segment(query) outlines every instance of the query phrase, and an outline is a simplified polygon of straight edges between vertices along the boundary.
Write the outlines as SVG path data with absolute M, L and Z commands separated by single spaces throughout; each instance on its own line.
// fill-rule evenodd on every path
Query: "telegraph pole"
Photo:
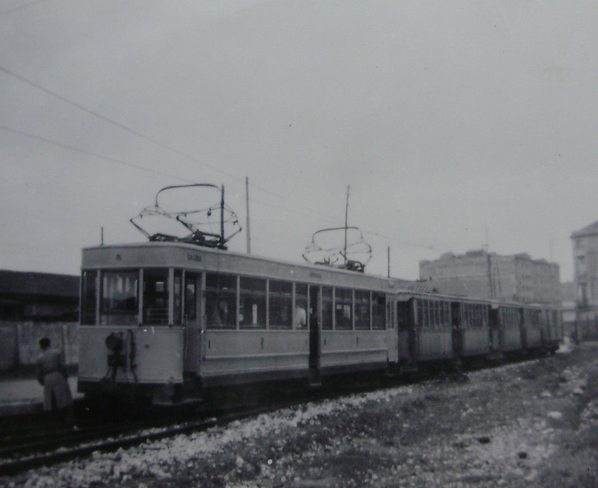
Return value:
M 489 287 L 488 292 L 489 298 L 492 299 L 494 298 L 494 294 L 492 277 L 491 258 L 489 250 L 489 245 L 488 230 L 486 226 L 486 241 L 487 263 L 487 271 Z
M 251 253 L 250 240 L 250 223 L 249 200 L 249 188 L 248 177 L 246 177 L 246 223 L 247 231 L 246 235 L 247 243 L 247 253 L 249 254 Z
M 348 185 L 346 203 L 345 223 L 344 236 L 344 255 L 345 265 L 347 262 L 347 238 L 348 216 L 348 207 L 349 203 L 350 185 Z

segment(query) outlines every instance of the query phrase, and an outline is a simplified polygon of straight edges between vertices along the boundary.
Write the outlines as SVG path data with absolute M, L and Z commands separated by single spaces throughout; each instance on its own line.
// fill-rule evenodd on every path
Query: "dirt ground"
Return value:
M 310 404 L 199 433 L 111 454 L 100 454 L 89 460 L 69 463 L 5 481 L 10 485 L 30 488 L 46 486 L 121 486 L 141 488 L 166 487 L 265 487 L 476 487 L 568 487 L 583 488 L 598 487 L 598 343 L 586 343 L 554 356 L 471 373 L 467 381 L 444 378 L 418 385 L 393 388 L 375 393 L 355 395 L 340 400 Z

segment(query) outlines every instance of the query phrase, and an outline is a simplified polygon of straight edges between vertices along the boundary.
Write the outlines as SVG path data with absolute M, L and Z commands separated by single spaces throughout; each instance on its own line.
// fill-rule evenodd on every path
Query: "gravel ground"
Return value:
M 419 385 L 394 388 L 367 394 L 352 395 L 340 400 L 320 402 L 261 416 L 204 432 L 175 438 L 109 454 L 98 454 L 89 459 L 33 471 L 19 477 L 2 479 L 3 486 L 48 487 L 219 487 L 400 487 L 598 487 L 598 343 L 586 343 L 571 350 L 567 348 L 555 356 L 468 374 L 468 380 L 445 378 Z

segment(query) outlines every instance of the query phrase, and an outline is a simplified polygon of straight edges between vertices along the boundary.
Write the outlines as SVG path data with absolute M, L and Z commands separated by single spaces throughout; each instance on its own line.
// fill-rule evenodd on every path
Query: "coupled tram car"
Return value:
M 80 347 L 78 390 L 90 396 L 105 394 L 136 395 L 158 402 L 174 402 L 201 397 L 211 389 L 239 385 L 299 383 L 316 387 L 342 374 L 368 372 L 395 375 L 433 361 L 458 361 L 473 357 L 495 358 L 534 351 L 555 352 L 563 335 L 559 310 L 540 306 L 508 304 L 409 291 L 401 281 L 331 267 L 292 264 L 179 242 L 149 242 L 138 244 L 84 248 L 82 260 Z

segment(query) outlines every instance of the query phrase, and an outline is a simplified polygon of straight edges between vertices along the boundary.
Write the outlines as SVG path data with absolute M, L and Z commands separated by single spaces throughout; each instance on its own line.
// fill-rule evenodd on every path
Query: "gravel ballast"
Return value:
M 467 379 L 446 377 L 416 385 L 390 388 L 371 393 L 350 395 L 342 399 L 312 403 L 197 433 L 151 443 L 114 453 L 97 453 L 91 458 L 33 471 L 13 478 L 0 479 L 2 486 L 35 488 L 48 487 L 229 487 L 444 487 L 598 487 L 598 343 L 586 343 L 572 349 L 564 348 L 555 356 L 469 373 Z

